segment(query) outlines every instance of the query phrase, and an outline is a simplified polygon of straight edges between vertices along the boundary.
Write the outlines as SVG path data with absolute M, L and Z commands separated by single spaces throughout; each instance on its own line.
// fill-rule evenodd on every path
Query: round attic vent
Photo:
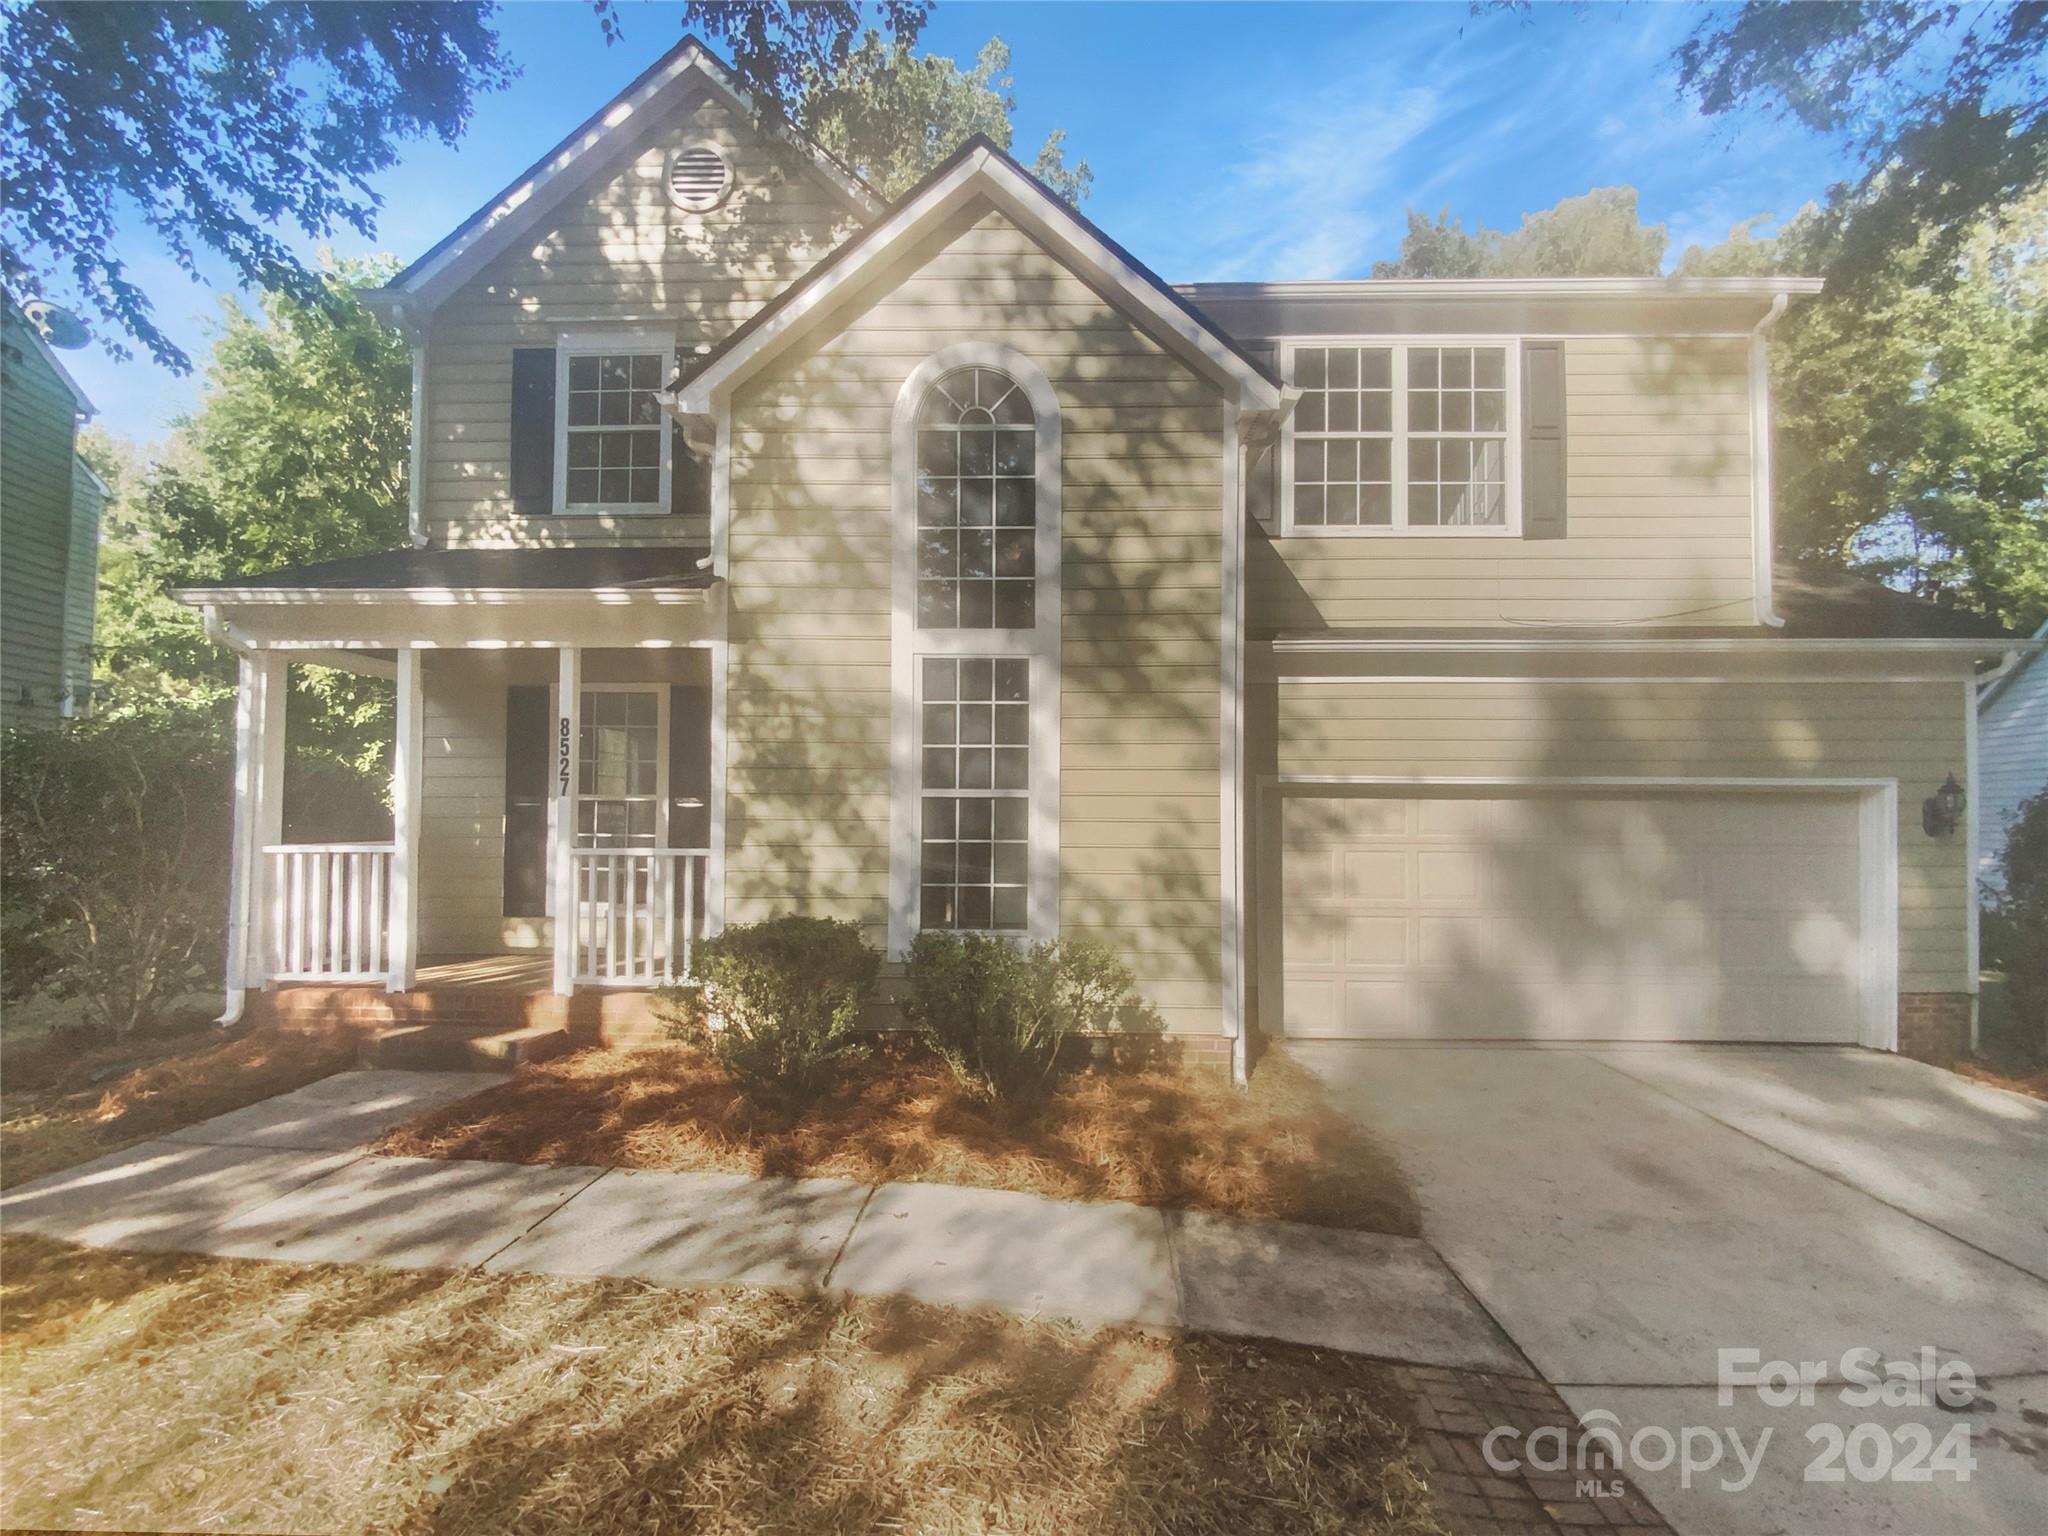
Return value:
M 668 170 L 668 188 L 671 199 L 677 206 L 690 211 L 701 212 L 715 208 L 724 200 L 731 188 L 733 177 L 732 169 L 723 152 L 714 145 L 699 142 L 681 149 L 670 158 Z

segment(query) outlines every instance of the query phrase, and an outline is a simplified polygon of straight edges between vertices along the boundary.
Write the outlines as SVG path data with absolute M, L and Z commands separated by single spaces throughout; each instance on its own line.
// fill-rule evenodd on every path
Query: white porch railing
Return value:
M 696 888 L 709 853 L 704 849 L 577 848 L 571 853 L 575 902 L 572 967 L 576 984 L 630 987 L 660 986 L 691 978 L 694 946 L 702 928 Z
M 383 982 L 388 968 L 390 865 L 397 847 L 391 843 L 269 844 L 263 850 L 268 912 L 264 951 L 269 979 L 285 981 Z

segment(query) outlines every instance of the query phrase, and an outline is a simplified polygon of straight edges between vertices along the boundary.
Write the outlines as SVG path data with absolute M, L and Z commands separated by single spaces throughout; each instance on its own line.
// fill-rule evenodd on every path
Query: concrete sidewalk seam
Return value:
M 572 1191 L 541 1216 L 471 1267 L 479 1272 L 504 1252 L 533 1233 L 574 1201 L 616 1170 L 612 1168 L 601 1168 L 593 1177 Z
M 837 1271 L 852 1241 L 855 1232 L 859 1227 L 876 1195 L 886 1181 L 878 1178 L 870 1184 L 864 1195 L 861 1203 L 840 1242 L 830 1262 L 817 1282 L 817 1290 L 821 1293 L 827 1292 L 833 1276 Z

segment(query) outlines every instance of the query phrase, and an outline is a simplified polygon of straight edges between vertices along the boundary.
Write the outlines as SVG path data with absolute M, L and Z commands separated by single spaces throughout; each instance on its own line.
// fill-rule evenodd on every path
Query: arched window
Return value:
M 1037 447 L 1035 414 L 1028 394 L 1008 373 L 971 365 L 947 372 L 929 386 L 918 413 L 916 463 L 917 626 L 921 629 L 1032 629 L 1036 622 Z
M 892 710 L 889 953 L 900 959 L 919 930 L 989 931 L 1038 940 L 1058 933 L 1061 589 L 1061 401 L 1043 370 L 1030 357 L 1001 343 L 968 341 L 942 348 L 913 369 L 898 391 L 892 421 Z

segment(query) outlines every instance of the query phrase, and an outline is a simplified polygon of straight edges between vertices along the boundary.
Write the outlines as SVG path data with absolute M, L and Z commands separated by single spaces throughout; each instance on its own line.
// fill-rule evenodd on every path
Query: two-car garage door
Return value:
M 1280 801 L 1283 1019 L 1287 1035 L 1354 1038 L 1858 1041 L 1864 1016 L 1865 960 L 1859 805 L 1854 795 L 1754 792 L 1599 795 L 1531 792 L 1487 797 L 1478 794 L 1287 796 Z

